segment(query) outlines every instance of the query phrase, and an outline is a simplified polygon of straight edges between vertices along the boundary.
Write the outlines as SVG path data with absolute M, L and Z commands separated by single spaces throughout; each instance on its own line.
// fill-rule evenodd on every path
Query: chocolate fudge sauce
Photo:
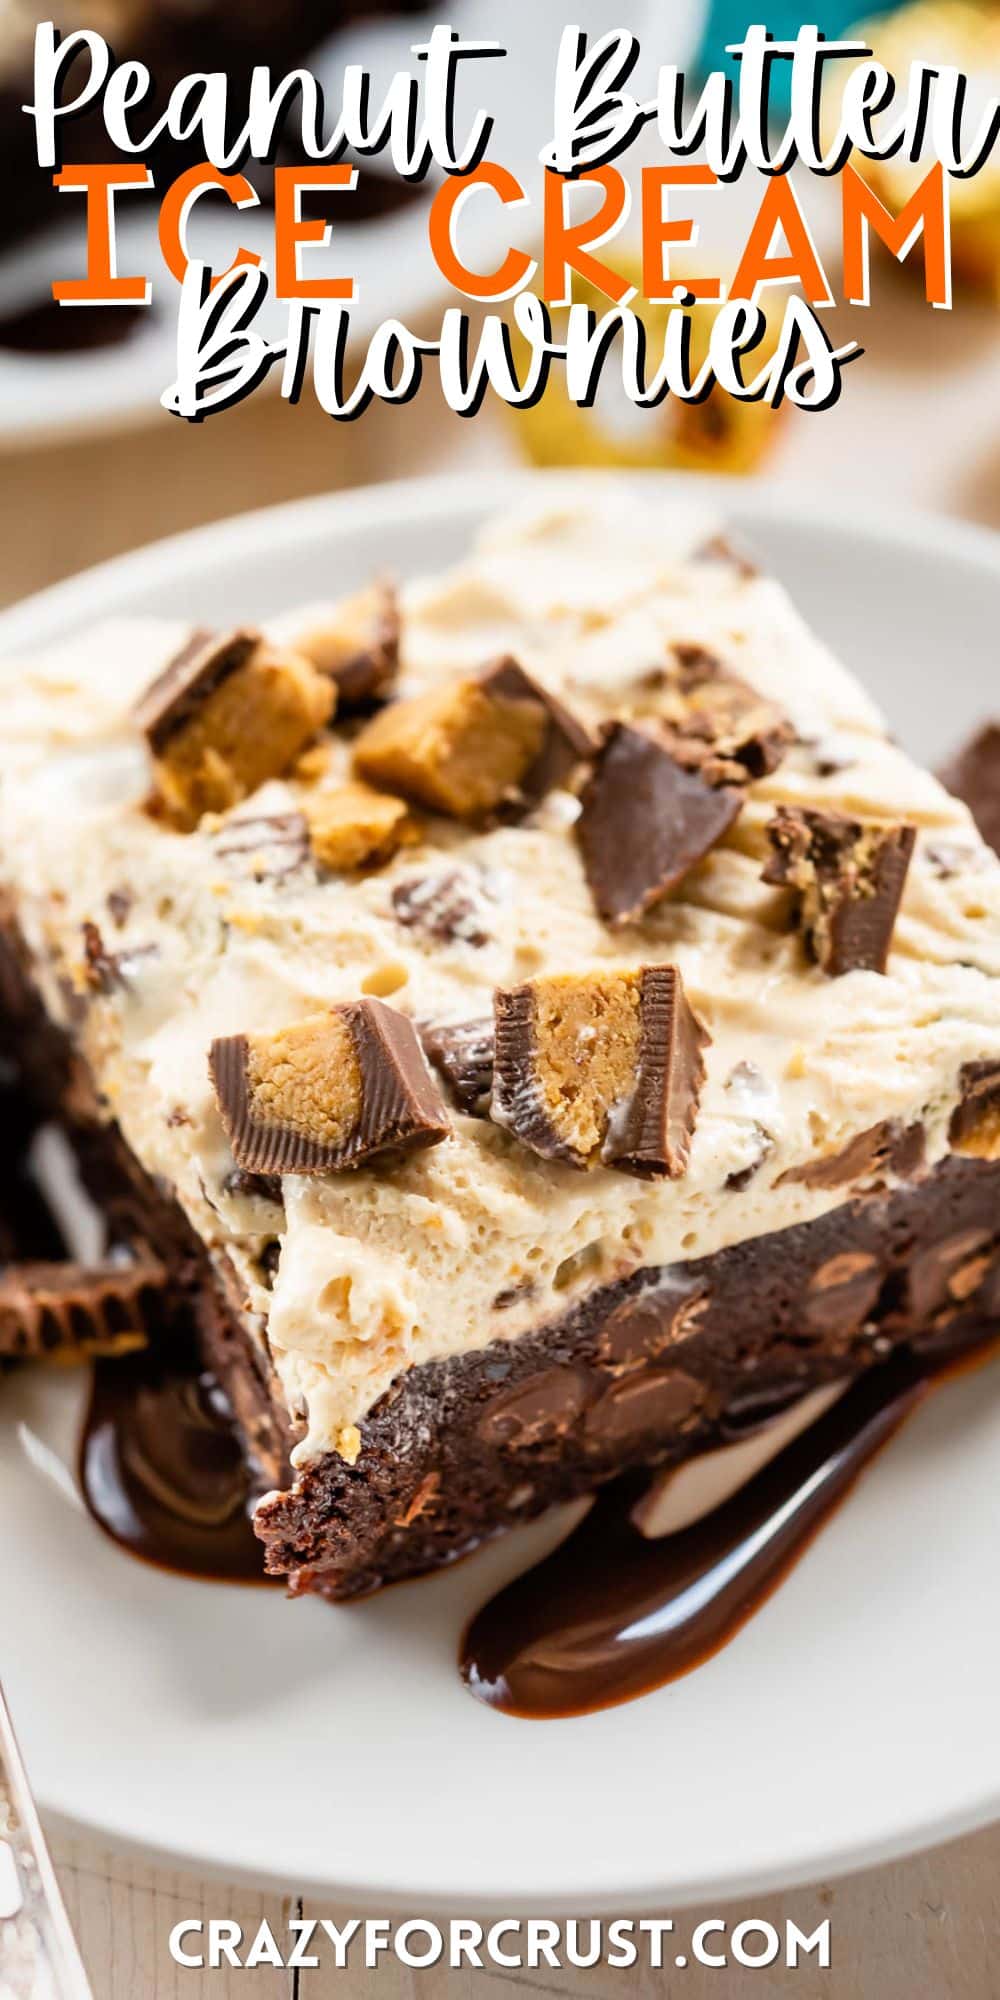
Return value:
M 739 1491 L 693 1525 L 658 1539 L 645 1538 L 633 1524 L 632 1511 L 646 1483 L 642 1475 L 627 1475 L 600 1492 L 583 1521 L 551 1555 L 501 1591 L 477 1613 L 464 1636 L 459 1663 L 465 1683 L 480 1700 L 509 1714 L 538 1719 L 589 1713 L 642 1695 L 691 1671 L 726 1645 L 779 1582 L 869 1459 L 899 1426 L 929 1386 L 930 1374 L 905 1355 L 865 1375 L 808 1430 L 793 1440 Z
M 264 1583 L 263 1552 L 250 1524 L 248 1478 L 226 1404 L 212 1378 L 184 1360 L 169 1363 L 147 1350 L 130 1357 L 98 1362 L 80 1448 L 80 1482 L 89 1511 L 102 1529 L 131 1554 L 175 1571 L 212 1581 Z

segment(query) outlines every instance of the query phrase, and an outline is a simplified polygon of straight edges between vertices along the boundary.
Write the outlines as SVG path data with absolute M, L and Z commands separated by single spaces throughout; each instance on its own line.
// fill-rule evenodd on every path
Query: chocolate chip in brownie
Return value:
M 899 823 L 866 823 L 835 813 L 781 806 L 767 828 L 773 853 L 763 872 L 763 881 L 793 891 L 797 916 L 809 956 L 832 978 L 858 969 L 884 973 L 916 835 L 914 827 Z
M 699 772 L 684 769 L 664 740 L 648 730 L 617 722 L 608 731 L 597 766 L 584 789 L 577 830 L 585 871 L 600 916 L 613 927 L 633 922 L 683 880 L 688 871 L 710 851 L 731 826 L 742 808 L 743 795 L 739 787 L 711 786 Z
M 211 1044 L 209 1067 L 223 1121 L 238 1166 L 254 1174 L 323 1173 L 357 1166 L 389 1149 L 411 1149 L 439 1143 L 450 1130 L 443 1102 L 429 1075 L 412 1022 L 376 999 L 342 1004 L 271 1034 L 222 1037 Z
M 704 1071 L 702 1050 L 710 1038 L 688 1005 L 677 968 L 661 965 L 636 971 L 547 977 L 495 995 L 495 1062 L 491 1117 L 539 1154 L 585 1169 L 602 1163 L 645 1178 L 677 1177 L 686 1171 Z

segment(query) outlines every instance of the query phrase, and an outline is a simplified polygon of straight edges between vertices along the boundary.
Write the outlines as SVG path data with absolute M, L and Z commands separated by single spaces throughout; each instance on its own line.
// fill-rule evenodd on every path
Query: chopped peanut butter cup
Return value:
M 274 647 L 253 630 L 239 630 L 222 636 L 196 632 L 137 703 L 134 715 L 152 750 L 159 792 L 178 825 L 190 830 L 206 812 L 222 812 L 239 803 L 267 779 L 283 773 L 330 718 L 336 701 L 334 684 L 301 655 Z
M 161 1322 L 167 1287 L 167 1272 L 155 1257 L 143 1255 L 131 1263 L 24 1262 L 8 1265 L 0 1275 L 0 1358 L 25 1358 L 67 1364 L 103 1357 L 116 1357 L 146 1346 L 148 1336 Z
M 723 665 L 716 655 L 700 645 L 675 643 L 665 664 L 646 677 L 645 685 L 651 696 L 650 707 L 676 760 L 714 786 L 744 784 L 770 774 L 778 767 L 794 737 L 792 726 L 781 710 Z
M 585 1168 L 603 1163 L 644 1178 L 679 1177 L 686 1170 L 704 1072 L 702 1049 L 711 1040 L 686 1001 L 679 972 L 670 965 L 633 971 L 556 976 L 495 993 L 495 1060 L 491 1117 L 539 1154 Z
M 914 827 L 900 823 L 864 823 L 839 814 L 780 806 L 767 829 L 773 852 L 762 875 L 765 882 L 793 890 L 796 899 L 798 919 L 809 956 L 833 978 L 858 969 L 884 973 L 916 834 Z
M 619 723 L 611 725 L 596 769 L 584 789 L 577 831 L 586 874 L 600 916 L 613 927 L 638 920 L 647 909 L 680 883 L 691 868 L 706 855 L 737 818 L 744 800 L 740 789 L 709 784 L 701 773 L 683 768 L 667 743 L 646 729 Z
M 296 634 L 296 648 L 336 684 L 339 711 L 358 710 L 385 699 L 398 671 L 400 628 L 398 601 L 394 590 L 383 582 L 378 582 L 339 603 Z
M 569 712 L 510 658 L 489 666 L 475 678 L 460 680 L 410 700 L 395 703 L 375 717 L 358 738 L 353 756 L 358 775 L 438 812 L 473 822 L 485 819 L 502 807 L 524 808 L 540 799 L 549 788 L 564 782 L 573 768 L 593 752 L 592 739 Z
M 320 866 L 331 871 L 353 871 L 380 866 L 402 847 L 419 841 L 422 829 L 419 821 L 403 800 L 356 781 L 325 791 L 319 791 L 307 799 L 304 810 L 309 829 L 312 852 Z
M 986 724 L 970 738 L 939 774 L 942 784 L 968 806 L 985 841 L 1000 855 L 1000 722 Z
M 455 1023 L 421 1023 L 418 1030 L 424 1051 L 428 1059 L 444 1080 L 457 1107 L 467 1114 L 486 1113 L 492 1086 L 494 1062 L 494 1023 L 492 1017 Z
M 952 1150 L 958 1153 L 987 1160 L 1000 1160 L 1000 1064 L 992 1061 L 978 1061 L 963 1065 L 960 1077 L 961 1098 L 952 1116 L 949 1135 Z
M 238 1166 L 259 1174 L 318 1174 L 357 1166 L 389 1148 L 416 1148 L 436 1144 L 450 1132 L 445 1106 L 429 1075 L 412 1022 L 376 999 L 340 1005 L 272 1034 L 216 1039 L 210 1048 L 209 1067 L 223 1122 Z

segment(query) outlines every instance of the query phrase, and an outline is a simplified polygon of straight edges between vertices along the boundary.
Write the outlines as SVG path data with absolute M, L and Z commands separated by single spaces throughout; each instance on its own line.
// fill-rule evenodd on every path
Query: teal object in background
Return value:
M 895 11 L 901 0 L 862 0 L 819 0 L 813 9 L 775 4 L 762 0 L 755 6 L 753 0 L 711 0 L 698 58 L 698 67 L 702 73 L 734 63 L 724 55 L 726 47 L 741 42 L 749 24 L 764 21 L 774 39 L 791 40 L 804 23 L 817 25 L 828 38 L 840 37 L 862 19 Z M 772 86 L 772 101 L 779 110 L 786 104 L 788 65 L 778 65 L 775 70 Z

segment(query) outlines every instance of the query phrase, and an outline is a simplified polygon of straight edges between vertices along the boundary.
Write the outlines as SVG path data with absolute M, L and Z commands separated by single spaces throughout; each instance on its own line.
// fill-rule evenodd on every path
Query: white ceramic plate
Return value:
M 18 1444 L 19 1419 L 50 1430 L 75 1388 L 28 1375 L 0 1397 L 0 1666 L 43 1806 L 61 1817 L 191 1866 L 335 1893 L 340 1904 L 360 1908 L 559 1910 L 681 1906 L 842 1871 L 948 1836 L 1000 1815 L 1000 1731 L 997 1727 L 1000 1369 L 995 1365 L 940 1388 L 871 1469 L 780 1590 L 723 1653 L 690 1677 L 637 1703 L 585 1719 L 533 1724 L 487 1712 L 461 1688 L 455 1650 L 467 1614 L 556 1535 L 552 1522 L 512 1537 L 454 1571 L 343 1609 L 160 1575 L 118 1552 Z M 839 515 L 795 492 L 706 482 L 739 534 L 786 579 L 815 623 L 882 697 L 896 727 L 919 754 L 934 758 L 995 699 L 995 635 L 1000 615 L 1000 541 L 956 525 Z M 400 573 L 447 564 L 510 483 L 474 494 L 466 482 L 405 484 L 260 513 L 140 552 L 55 589 L 0 618 L 0 648 L 43 642 L 108 612 L 189 613 L 209 622 L 263 614 L 392 563 Z

